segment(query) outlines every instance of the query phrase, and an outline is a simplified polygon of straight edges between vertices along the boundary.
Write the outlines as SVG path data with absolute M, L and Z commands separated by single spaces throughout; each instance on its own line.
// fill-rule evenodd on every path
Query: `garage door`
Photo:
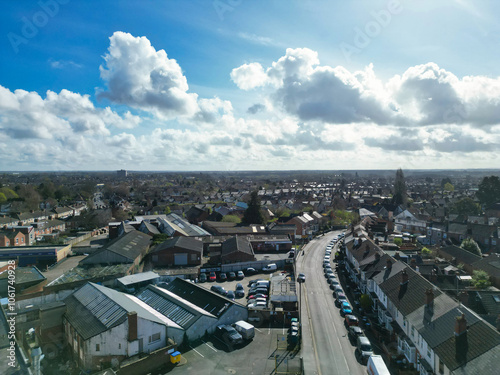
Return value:
M 187 265 L 188 263 L 188 255 L 187 253 L 177 254 L 178 253 L 174 254 L 174 264 L 177 265 Z

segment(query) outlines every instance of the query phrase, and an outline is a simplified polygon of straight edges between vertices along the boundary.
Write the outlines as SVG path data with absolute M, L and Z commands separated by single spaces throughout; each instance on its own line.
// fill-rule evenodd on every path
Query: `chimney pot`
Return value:
M 455 327 L 455 336 L 459 336 L 463 334 L 467 331 L 467 321 L 464 313 L 462 313 L 462 315 L 456 318 Z
M 426 297 L 425 302 L 426 300 L 426 306 L 431 306 L 433 304 L 434 298 L 434 294 L 432 288 L 428 288 L 430 289 L 426 289 L 425 293 Z
M 403 270 L 401 274 L 402 278 L 402 282 L 401 283 L 402 285 L 408 283 L 409 277 L 406 271 L 407 270 Z

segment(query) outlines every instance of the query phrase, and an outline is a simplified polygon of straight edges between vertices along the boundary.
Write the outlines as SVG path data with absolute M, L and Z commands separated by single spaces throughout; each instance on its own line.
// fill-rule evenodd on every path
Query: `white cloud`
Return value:
M 197 110 L 197 94 L 188 93 L 188 88 L 187 80 L 176 60 L 168 58 L 167 53 L 163 50 L 156 51 L 146 37 L 135 37 L 128 33 L 117 31 L 110 38 L 110 45 L 107 53 L 104 57 L 106 63 L 100 67 L 101 77 L 106 83 L 108 89 L 98 95 L 120 104 L 124 104 L 135 108 L 153 112 L 160 117 L 167 118 L 193 115 Z
M 268 77 L 265 72 L 261 64 L 257 63 L 252 63 L 248 64 L 245 64 L 237 68 L 233 69 L 230 75 L 232 80 L 240 89 L 247 90 L 253 89 L 260 86 L 264 85 L 268 79 Z

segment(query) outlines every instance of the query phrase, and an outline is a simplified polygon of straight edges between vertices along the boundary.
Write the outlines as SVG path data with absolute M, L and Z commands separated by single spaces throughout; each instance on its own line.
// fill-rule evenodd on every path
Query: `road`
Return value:
M 305 373 L 322 375 L 333 374 L 348 374 L 361 375 L 366 373 L 366 368 L 357 361 L 355 354 L 355 348 L 348 339 L 343 317 L 340 316 L 339 309 L 335 306 L 333 295 L 325 278 L 322 264 L 326 245 L 342 231 L 335 231 L 313 240 L 305 247 L 305 255 L 300 254 L 297 258 L 297 272 L 302 272 L 306 274 L 306 282 L 301 286 L 302 290 L 298 293 L 302 300 L 301 304 L 302 340 L 302 350 L 304 362 Z M 332 250 L 332 259 L 335 252 Z

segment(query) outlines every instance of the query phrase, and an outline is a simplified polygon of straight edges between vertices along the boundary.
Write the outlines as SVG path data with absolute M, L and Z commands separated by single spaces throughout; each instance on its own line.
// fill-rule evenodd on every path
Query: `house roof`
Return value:
M 500 277 L 500 254 L 493 253 L 485 257 L 478 261 L 477 261 L 472 264 L 473 268 L 480 269 L 485 271 L 492 277 Z
M 173 213 L 166 215 L 164 219 L 160 218 L 159 219 L 162 223 L 167 234 L 172 235 L 177 232 L 184 236 L 200 236 L 211 235 L 206 231 L 198 226 L 191 224 L 176 214 Z
M 479 374 L 483 375 L 490 374 L 497 374 L 500 355 L 499 347 L 500 343 L 500 333 L 494 329 L 488 324 L 482 320 L 478 321 L 468 326 L 465 347 L 456 335 L 452 334 L 450 338 L 439 345 L 434 349 L 436 353 L 450 371 L 454 371 L 461 367 L 463 372 L 467 374 Z M 474 359 L 479 358 L 484 355 L 487 357 L 493 356 L 494 358 L 490 361 L 473 361 Z
M 123 262 L 133 262 L 138 257 L 146 252 L 150 245 L 151 240 L 150 236 L 139 231 L 134 230 L 117 238 L 104 247 L 89 255 L 80 262 L 82 264 L 89 264 L 98 262 L 102 254 L 106 252 L 112 252 L 123 258 Z
M 143 272 L 126 276 L 117 279 L 118 282 L 125 286 L 134 284 L 147 281 L 151 281 L 156 279 L 160 277 L 158 274 L 152 271 L 147 271 L 149 272 Z
M 172 327 L 181 328 L 177 324 L 159 313 L 143 302 L 136 297 L 107 288 L 103 286 L 92 283 L 87 283 L 71 295 L 67 297 L 64 301 L 66 303 L 67 309 L 65 314 L 66 318 L 83 339 L 86 340 L 111 328 L 121 324 L 126 320 L 128 312 L 136 312 L 139 317 L 161 324 Z
M 154 253 L 174 248 L 179 248 L 198 252 L 201 254 L 203 250 L 203 241 L 198 240 L 194 238 L 188 237 L 176 237 L 172 238 L 157 245 L 151 253 Z
M 478 261 L 482 259 L 482 257 L 478 255 L 472 253 L 455 245 L 445 247 L 441 248 L 440 247 L 439 251 L 447 254 L 452 257 L 456 258 L 458 263 L 471 264 Z
M 395 306 L 405 317 L 420 307 L 424 305 L 425 301 L 424 296 L 427 289 L 433 288 L 433 284 L 432 284 L 409 267 L 407 265 L 405 268 L 382 283 L 379 286 Z M 402 271 L 406 271 L 409 282 L 402 284 Z M 443 293 L 437 288 L 434 292 L 435 299 L 438 296 Z
M 248 238 L 239 236 L 235 236 L 223 242 L 221 252 L 222 257 L 226 256 L 232 253 L 238 252 L 242 252 L 254 256 L 253 249 Z

